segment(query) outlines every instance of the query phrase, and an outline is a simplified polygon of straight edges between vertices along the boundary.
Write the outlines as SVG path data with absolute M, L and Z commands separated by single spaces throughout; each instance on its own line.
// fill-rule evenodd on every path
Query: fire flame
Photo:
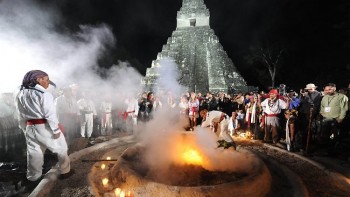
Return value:
M 102 178 L 102 183 L 104 187 L 107 187 L 108 186 L 108 182 L 109 182 L 108 178 L 104 178 L 103 180 Z
M 203 159 L 201 155 L 200 156 L 199 152 L 194 149 L 190 148 L 188 148 L 183 152 L 182 157 L 183 161 L 184 160 L 186 164 L 201 165 L 203 164 Z

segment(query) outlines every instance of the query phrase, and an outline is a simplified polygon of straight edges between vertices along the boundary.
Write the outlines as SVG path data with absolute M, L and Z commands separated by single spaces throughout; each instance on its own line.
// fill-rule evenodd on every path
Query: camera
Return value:
M 286 85 L 284 84 L 280 84 L 278 90 L 279 88 L 279 91 L 280 95 L 285 96 L 286 94 Z

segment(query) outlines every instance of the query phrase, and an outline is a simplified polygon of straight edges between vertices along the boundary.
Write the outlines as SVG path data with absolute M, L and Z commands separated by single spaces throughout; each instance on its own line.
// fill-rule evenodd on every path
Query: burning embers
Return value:
M 124 161 L 130 168 L 133 171 L 142 179 L 150 180 L 150 181 L 164 184 L 174 186 L 204 186 L 215 185 L 239 180 L 247 176 L 247 173 L 241 173 L 229 171 L 212 171 L 205 169 L 202 165 L 204 162 L 204 157 L 196 150 L 191 148 L 187 148 L 181 153 L 179 158 L 182 162 L 172 163 L 165 167 L 160 169 L 153 169 L 149 166 L 145 165 L 145 162 L 141 159 L 140 155 L 142 155 L 145 150 L 145 147 L 132 147 L 137 150 L 136 152 L 132 151 L 130 152 L 126 151 L 122 157 Z
M 159 152 L 155 152 L 152 146 L 137 145 L 129 148 L 124 152 L 110 169 L 101 170 L 93 172 L 90 177 L 95 193 L 105 196 L 115 196 L 116 188 L 120 188 L 121 191 L 130 191 L 135 197 L 140 196 L 191 196 L 195 194 L 198 196 L 231 196 L 235 193 L 235 196 L 265 196 L 269 190 L 271 182 L 271 176 L 263 162 L 257 158 L 252 153 L 241 151 L 241 152 L 231 149 L 217 148 L 216 137 L 211 141 L 201 142 L 196 135 L 188 134 L 177 136 L 171 136 L 170 140 L 164 143 L 160 142 L 157 145 Z M 101 182 L 104 178 L 108 178 L 107 186 L 103 186 Z M 206 140 L 208 136 L 201 136 Z

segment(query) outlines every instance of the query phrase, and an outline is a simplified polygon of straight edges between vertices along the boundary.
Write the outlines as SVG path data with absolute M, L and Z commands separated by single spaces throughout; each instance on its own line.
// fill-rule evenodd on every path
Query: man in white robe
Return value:
M 137 99 L 131 96 L 130 96 L 125 100 L 125 105 L 126 103 L 127 107 L 124 113 L 126 124 L 126 131 L 129 133 L 133 133 L 137 125 L 137 119 L 139 111 L 139 105 Z
M 213 130 L 212 131 L 219 134 L 218 137 L 218 142 L 220 141 L 224 141 L 229 144 L 230 144 L 235 148 L 236 146 L 232 137 L 230 136 L 228 128 L 230 117 L 226 114 L 220 111 L 218 111 L 214 110 L 209 112 L 207 110 L 203 110 L 199 113 L 203 119 L 201 126 L 202 127 L 209 127 Z
M 16 97 L 16 104 L 18 115 L 19 126 L 23 131 L 25 135 L 27 146 L 27 179 L 32 183 L 39 181 L 42 177 L 42 169 L 44 162 L 44 153 L 47 148 L 52 152 L 57 154 L 58 158 L 58 171 L 61 175 L 60 178 L 66 178 L 72 175 L 74 171 L 70 169 L 70 161 L 67 152 L 68 148 L 64 136 L 60 130 L 55 108 L 53 95 L 45 89 L 49 88 L 50 81 L 48 76 L 45 72 L 38 70 L 31 70 L 24 77 L 21 88 Z
M 80 127 L 81 125 L 80 131 L 81 137 L 85 137 L 90 138 L 92 134 L 93 130 L 93 122 L 94 116 L 98 115 L 97 114 L 94 102 L 90 99 L 88 97 L 84 91 L 82 94 L 82 98 L 78 100 L 78 104 L 80 112 Z

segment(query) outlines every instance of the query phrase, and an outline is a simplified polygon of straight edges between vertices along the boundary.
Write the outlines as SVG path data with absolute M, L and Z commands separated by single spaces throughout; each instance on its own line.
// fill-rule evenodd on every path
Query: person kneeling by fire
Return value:
M 202 122 L 201 127 L 210 127 L 214 133 L 215 132 L 218 136 L 218 148 L 221 147 L 225 149 L 232 147 L 236 150 L 236 145 L 232 137 L 230 136 L 228 128 L 229 120 L 229 116 L 226 114 L 220 111 L 215 111 L 215 110 L 208 112 L 205 108 L 204 110 L 200 111 L 200 115 L 203 119 Z

